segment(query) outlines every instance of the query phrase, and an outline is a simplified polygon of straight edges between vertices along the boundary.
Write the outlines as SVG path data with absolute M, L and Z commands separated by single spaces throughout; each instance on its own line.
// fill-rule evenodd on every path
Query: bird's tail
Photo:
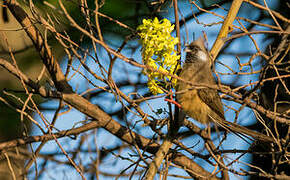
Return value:
M 235 123 L 230 122 L 219 118 L 218 119 L 214 118 L 213 117 L 209 115 L 209 118 L 218 125 L 227 130 L 228 131 L 235 133 L 238 136 L 243 139 L 243 137 L 241 137 L 241 135 L 245 137 L 245 136 L 249 136 L 257 140 L 267 142 L 274 142 L 274 138 L 270 137 L 258 132 L 256 132 L 245 127 L 239 125 Z

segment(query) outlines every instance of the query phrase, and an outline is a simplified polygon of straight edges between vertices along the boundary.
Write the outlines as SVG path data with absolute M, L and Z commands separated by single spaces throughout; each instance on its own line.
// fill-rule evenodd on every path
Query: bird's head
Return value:
M 200 63 L 204 63 L 209 61 L 208 53 L 204 45 L 204 41 L 201 36 L 200 38 L 193 42 L 187 45 L 184 46 L 186 46 L 185 50 L 186 54 L 186 58 L 185 63 L 194 63 L 198 62 Z

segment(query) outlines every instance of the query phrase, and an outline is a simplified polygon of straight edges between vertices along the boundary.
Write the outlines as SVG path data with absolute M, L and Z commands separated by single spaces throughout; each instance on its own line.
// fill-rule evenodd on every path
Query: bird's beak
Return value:
M 190 44 L 185 44 L 184 52 L 185 51 L 186 52 L 190 52 L 189 45 Z

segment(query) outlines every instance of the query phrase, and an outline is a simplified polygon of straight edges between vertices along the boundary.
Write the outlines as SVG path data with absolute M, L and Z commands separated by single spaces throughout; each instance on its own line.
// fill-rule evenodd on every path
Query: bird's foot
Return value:
M 170 98 L 169 99 L 165 98 L 165 102 L 166 101 L 170 103 L 174 104 L 179 108 L 181 108 L 181 105 L 173 99 L 173 93 L 171 89 L 170 91 L 170 95 L 169 96 Z

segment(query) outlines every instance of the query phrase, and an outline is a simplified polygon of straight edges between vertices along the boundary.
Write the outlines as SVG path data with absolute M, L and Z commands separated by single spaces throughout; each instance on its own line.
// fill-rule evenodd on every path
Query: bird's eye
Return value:
M 187 47 L 186 45 L 185 52 L 192 53 L 196 53 L 196 50 L 197 52 L 196 46 L 192 45 L 188 45 Z
M 189 46 L 190 51 L 193 53 L 198 53 L 196 52 L 200 49 L 196 46 Z
M 190 51 L 191 50 L 194 50 L 195 48 L 195 46 L 189 46 Z

